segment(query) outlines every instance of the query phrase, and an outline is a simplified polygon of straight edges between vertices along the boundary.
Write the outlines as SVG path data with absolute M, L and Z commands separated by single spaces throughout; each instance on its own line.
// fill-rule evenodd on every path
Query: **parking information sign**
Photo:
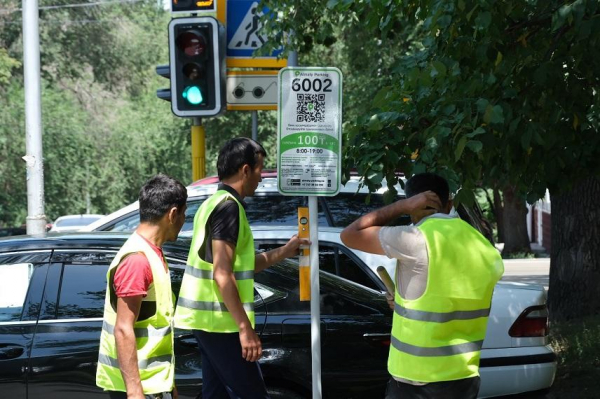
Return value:
M 278 81 L 279 94 L 278 99 L 278 191 L 284 195 L 333 196 L 339 192 L 341 181 L 341 135 L 342 113 L 342 75 L 339 69 L 331 67 L 287 67 L 279 70 Z

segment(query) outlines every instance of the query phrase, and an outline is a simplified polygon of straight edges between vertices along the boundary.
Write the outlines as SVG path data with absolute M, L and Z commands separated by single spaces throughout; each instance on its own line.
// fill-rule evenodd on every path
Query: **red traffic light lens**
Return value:
M 188 56 L 192 57 L 201 55 L 205 52 L 207 43 L 206 42 L 206 38 L 198 31 L 194 30 L 190 30 L 182 33 L 177 37 L 177 46 Z

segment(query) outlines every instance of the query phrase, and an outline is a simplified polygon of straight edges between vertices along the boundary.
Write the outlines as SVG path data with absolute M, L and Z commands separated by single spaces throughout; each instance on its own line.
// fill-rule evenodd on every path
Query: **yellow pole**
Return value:
M 206 174 L 205 169 L 205 131 L 204 127 L 201 123 L 200 118 L 194 118 L 194 122 L 191 129 L 192 165 L 192 180 L 195 181 L 204 178 Z
M 311 301 L 310 270 L 310 262 L 309 258 L 310 252 L 310 247 L 301 246 L 299 257 L 299 291 L 300 301 Z M 309 239 L 310 235 L 309 214 L 309 207 L 298 207 L 298 237 L 302 239 Z

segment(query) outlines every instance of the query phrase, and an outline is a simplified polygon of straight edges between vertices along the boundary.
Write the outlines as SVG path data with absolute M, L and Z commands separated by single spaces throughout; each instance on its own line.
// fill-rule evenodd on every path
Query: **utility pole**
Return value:
M 43 235 L 46 231 L 46 217 L 44 213 L 44 184 L 42 138 L 41 105 L 40 51 L 39 46 L 39 13 L 38 0 L 23 0 L 23 32 L 24 66 L 25 108 L 26 126 L 26 154 L 23 158 L 26 163 L 27 179 L 27 201 L 28 215 L 26 220 L 27 234 L 34 235 Z

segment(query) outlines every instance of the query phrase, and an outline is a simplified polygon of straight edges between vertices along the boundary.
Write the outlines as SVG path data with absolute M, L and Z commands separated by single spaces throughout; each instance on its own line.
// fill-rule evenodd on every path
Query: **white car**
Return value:
M 494 290 L 486 337 L 483 344 L 480 367 L 481 381 L 480 398 L 484 398 L 544 390 L 550 388 L 553 382 L 557 369 L 556 356 L 549 345 L 546 294 L 544 287 L 537 285 L 507 282 L 499 282 Z M 376 272 L 377 266 L 384 266 L 392 277 L 395 272 L 395 260 L 382 256 L 351 249 L 342 244 L 340 238 L 341 228 L 319 227 L 319 255 L 320 269 L 380 292 L 384 295 L 385 287 Z M 297 228 L 278 226 L 252 226 L 257 251 L 268 250 L 281 245 L 297 232 Z
M 78 215 L 68 215 L 62 216 L 56 219 L 52 225 L 50 232 L 70 232 L 79 231 L 83 228 L 105 217 L 105 215 L 97 214 L 82 214 Z
M 385 205 L 382 195 L 388 190 L 385 186 L 376 192 L 370 194 L 367 187 L 362 187 L 358 177 L 353 175 L 347 183 L 342 186 L 339 194 L 334 197 L 318 197 L 318 213 L 319 226 L 344 227 L 365 213 Z M 263 175 L 263 180 L 258 186 L 254 196 L 243 198 L 247 205 L 246 214 L 250 224 L 286 225 L 288 226 L 297 225 L 297 208 L 301 206 L 307 206 L 307 197 L 297 196 L 282 196 L 277 189 L 276 172 L 266 171 Z M 85 227 L 80 231 L 106 231 L 125 232 L 134 231 L 139 223 L 139 205 L 136 201 Z M 203 201 L 218 190 L 218 181 L 217 177 L 209 177 L 198 181 L 187 187 L 188 197 L 185 223 L 182 228 L 182 234 L 193 229 L 193 219 L 196 212 Z M 491 239 L 491 229 L 482 217 L 481 212 L 478 208 L 471 209 L 460 206 L 457 211 L 462 219 L 465 220 Z M 405 216 L 398 219 L 394 224 L 410 224 L 409 216 Z M 395 187 L 400 198 L 404 197 L 404 191 L 398 183 Z

